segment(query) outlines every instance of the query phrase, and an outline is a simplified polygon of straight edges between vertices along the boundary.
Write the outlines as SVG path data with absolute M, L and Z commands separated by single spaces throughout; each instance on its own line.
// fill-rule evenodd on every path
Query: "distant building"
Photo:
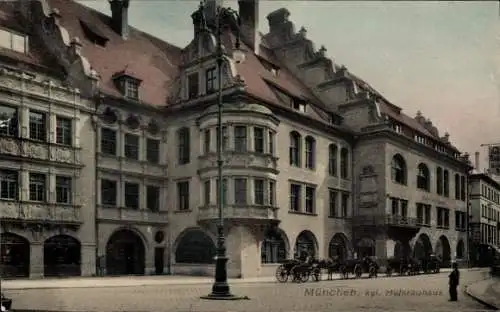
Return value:
M 3 116 L 19 122 L 4 136 L 22 145 L 37 143 L 30 156 L 11 158 L 9 149 L 0 149 L 6 169 L 18 168 L 15 174 L 1 176 L 0 197 L 4 270 L 8 265 L 22 267 L 22 275 L 163 274 L 212 274 L 218 211 L 216 147 L 222 139 L 224 160 L 223 200 L 230 276 L 248 277 L 274 274 L 279 261 L 306 253 L 319 258 L 376 256 L 381 258 L 413 255 L 422 259 L 434 251 L 447 262 L 465 255 L 468 157 L 451 144 L 448 133 L 441 137 L 436 127 L 419 112 L 413 119 L 358 77 L 327 57 L 325 48 L 316 50 L 303 28 L 297 32 L 286 8 L 268 14 L 269 33 L 258 34 L 258 1 L 240 1 L 242 45 L 247 52 L 246 61 L 238 64 L 232 57 L 236 29 L 228 28 L 222 35 L 226 53 L 220 78 L 217 74 L 213 35 L 200 28 L 206 24 L 211 32 L 216 1 L 208 1 L 203 21 L 199 10 L 192 14 L 194 35 L 187 47 L 176 47 L 128 25 L 129 1 L 110 0 L 111 18 L 71 0 L 42 0 L 0 3 L 0 9 L 14 14 L 3 14 L 2 27 L 27 38 L 24 44 L 34 53 L 22 53 L 9 39 L 1 43 L 0 54 L 15 60 L 8 65 L 24 73 L 30 58 L 52 57 L 43 66 L 29 69 L 36 79 L 11 78 L 3 84 L 5 104 L 21 109 L 18 116 L 5 109 Z M 217 137 L 216 98 L 217 80 L 222 79 L 224 101 L 222 138 Z M 65 200 L 62 173 L 71 177 L 73 199 L 62 209 L 58 201 Z M 46 67 L 55 71 L 52 84 L 42 85 Z M 57 117 L 71 114 L 71 132 Z M 56 222 L 23 211 L 32 206 L 26 211 L 58 216 Z M 51 155 L 69 155 L 67 161 L 52 160 Z M 57 236 L 59 249 L 51 249 L 51 236 Z M 41 163 L 36 153 L 51 156 Z M 15 175 L 25 184 L 10 184 Z M 32 171 L 45 174 L 45 178 L 35 175 L 29 180 Z M 4 250 L 6 239 L 11 239 L 10 250 Z M 66 141 L 66 133 L 72 133 L 73 141 Z M 59 224 L 45 230 L 45 223 Z M 35 107 L 32 98 L 43 99 Z M 46 125 L 39 112 L 46 113 Z M 13 93 L 19 96 L 7 103 Z

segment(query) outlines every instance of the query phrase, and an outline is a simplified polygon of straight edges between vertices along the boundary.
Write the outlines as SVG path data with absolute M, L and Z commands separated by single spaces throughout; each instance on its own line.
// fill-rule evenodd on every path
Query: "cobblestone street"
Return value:
M 43 289 L 7 290 L 6 294 L 14 299 L 14 309 L 36 309 L 67 311 L 194 311 L 211 311 L 215 312 L 232 311 L 330 311 L 334 310 L 351 311 L 473 311 L 484 310 L 486 308 L 463 293 L 464 285 L 485 278 L 484 272 L 463 270 L 459 296 L 459 302 L 448 302 L 447 283 L 447 273 L 409 277 L 380 278 L 376 279 L 323 281 L 318 283 L 310 282 L 303 284 L 286 283 L 288 284 L 269 283 L 235 284 L 232 287 L 234 294 L 248 296 L 251 300 L 233 301 L 210 301 L 198 299 L 210 291 L 210 285 L 155 285 L 135 287 L 71 288 L 61 289 Z

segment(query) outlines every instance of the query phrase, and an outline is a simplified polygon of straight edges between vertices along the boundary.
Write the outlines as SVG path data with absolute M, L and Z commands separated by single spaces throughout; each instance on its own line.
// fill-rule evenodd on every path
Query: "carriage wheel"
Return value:
M 299 281 L 304 283 L 308 281 L 310 277 L 310 271 L 304 271 L 300 273 L 300 277 Z
M 356 264 L 356 266 L 354 268 L 354 273 L 356 278 L 360 278 L 362 275 L 363 271 L 362 267 L 358 264 Z
M 372 265 L 369 269 L 369 278 L 373 277 L 377 277 L 377 269 L 373 266 Z
M 276 278 L 278 282 L 283 283 L 287 282 L 289 276 L 289 272 L 287 271 L 283 265 L 281 265 L 277 268 L 276 273 Z
M 321 280 L 321 270 L 319 268 L 315 268 L 314 270 L 313 268 L 312 276 L 312 280 L 317 282 Z
M 299 266 L 295 266 L 290 270 L 290 274 L 292 277 L 292 281 L 297 283 L 300 282 L 300 278 L 301 278 L 299 270 L 296 268 Z

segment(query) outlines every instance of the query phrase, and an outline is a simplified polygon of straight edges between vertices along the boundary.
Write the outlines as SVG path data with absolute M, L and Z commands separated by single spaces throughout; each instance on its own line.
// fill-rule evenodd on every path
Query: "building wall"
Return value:
M 487 244 L 495 246 L 499 246 L 500 242 L 500 236 L 498 224 L 500 215 L 500 195 L 500 191 L 496 184 L 492 183 L 473 175 L 470 182 L 471 190 L 470 196 L 472 233 L 471 234 L 474 242 L 478 243 Z
M 82 275 L 92 275 L 95 271 L 95 249 L 96 239 L 95 232 L 94 193 L 92 186 L 95 182 L 94 167 L 94 141 L 91 115 L 93 111 L 93 103 L 79 96 L 78 90 L 65 87 L 57 79 L 38 72 L 14 69 L 0 65 L 1 105 L 9 106 L 18 110 L 19 122 L 19 138 L 4 136 L 0 139 L 0 153 L 3 154 L 1 168 L 19 171 L 19 199 L 13 202 L 5 201 L 1 202 L 2 233 L 16 234 L 26 239 L 30 244 L 30 277 L 41 277 L 44 272 L 44 241 L 57 235 L 65 235 L 75 238 L 81 245 Z M 38 142 L 30 140 L 29 111 L 44 113 L 47 124 L 47 142 Z M 29 172 L 38 172 L 46 175 L 45 201 L 38 202 L 30 201 Z M 71 146 L 64 146 L 56 143 L 56 116 L 68 118 L 72 124 Z M 71 176 L 71 202 L 67 204 L 56 203 L 56 176 Z

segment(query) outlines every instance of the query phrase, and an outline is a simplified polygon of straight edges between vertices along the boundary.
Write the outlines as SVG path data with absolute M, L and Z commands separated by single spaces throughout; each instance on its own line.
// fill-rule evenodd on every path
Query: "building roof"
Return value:
M 64 75 L 64 70 L 62 66 L 58 66 L 57 60 L 45 49 L 43 44 L 36 36 L 32 36 L 33 32 L 32 25 L 25 24 L 17 10 L 17 3 L 6 1 L 0 3 L 0 25 L 11 30 L 28 36 L 28 49 L 26 54 L 0 47 L 0 55 L 9 62 L 15 63 L 16 66 L 20 67 L 24 66 L 49 73 L 53 76 L 57 76 L 59 77 Z
M 500 190 L 500 184 L 496 181 L 489 175 L 485 173 L 474 173 L 476 174 L 472 174 L 469 176 L 469 180 L 482 180 L 486 182 L 498 190 Z
M 82 44 L 82 53 L 89 61 L 93 69 L 97 71 L 101 78 L 100 87 L 102 93 L 113 96 L 122 97 L 113 80 L 113 76 L 124 71 L 142 81 L 140 87 L 140 101 L 150 105 L 165 106 L 172 85 L 179 72 L 179 65 L 181 61 L 181 49 L 133 27 L 129 27 L 129 37 L 125 40 L 111 28 L 111 17 L 71 0 L 47 0 L 51 9 L 58 9 L 61 15 L 60 23 L 67 30 L 71 37 L 78 37 Z M 97 45 L 85 34 L 84 27 L 88 27 L 90 31 L 95 32 L 101 37 L 107 39 L 104 47 Z

